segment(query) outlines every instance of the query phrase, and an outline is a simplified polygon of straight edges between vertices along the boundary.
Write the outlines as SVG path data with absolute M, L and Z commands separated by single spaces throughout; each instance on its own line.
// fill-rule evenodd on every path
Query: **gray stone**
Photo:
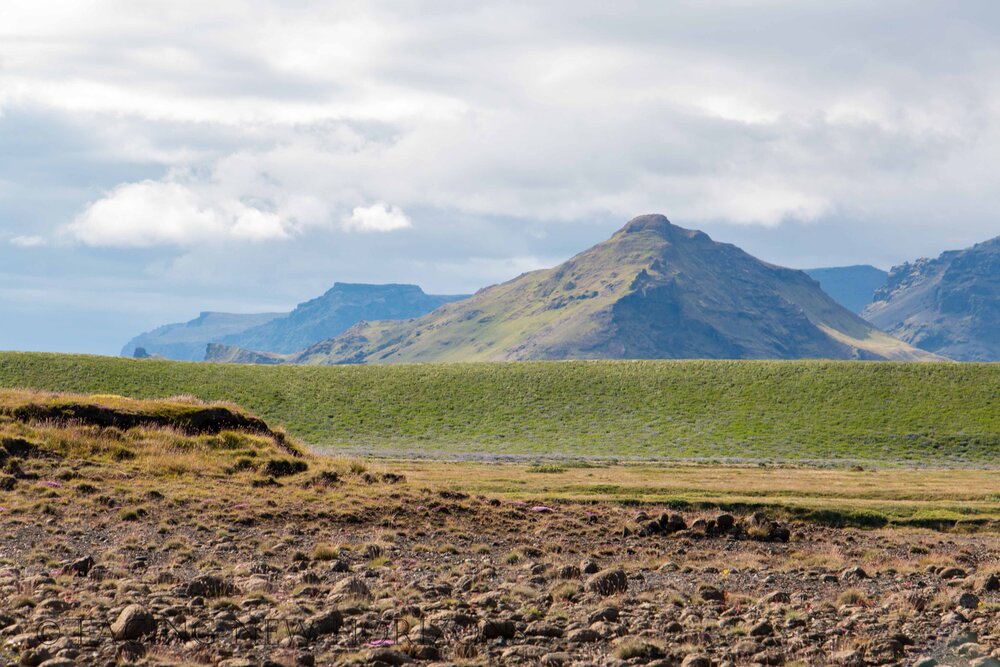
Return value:
M 153 615 L 140 605 L 135 604 L 125 607 L 116 621 L 110 628 L 116 639 L 128 641 L 140 639 L 156 631 L 157 624 Z
M 606 569 L 593 575 L 587 580 L 586 587 L 588 591 L 596 593 L 603 596 L 607 596 L 625 592 L 628 587 L 627 576 L 623 569 Z

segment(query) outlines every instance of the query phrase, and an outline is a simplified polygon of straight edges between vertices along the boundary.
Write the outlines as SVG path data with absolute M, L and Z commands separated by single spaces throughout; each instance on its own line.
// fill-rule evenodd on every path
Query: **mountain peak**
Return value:
M 698 230 L 690 230 L 675 225 L 665 216 L 661 214 L 645 214 L 633 218 L 620 230 L 620 234 L 631 234 L 645 232 L 652 232 L 664 238 L 674 241 L 700 239 L 710 239 L 707 235 Z
M 634 218 L 610 238 L 552 268 L 533 271 L 412 320 L 372 321 L 286 358 L 289 363 L 388 363 L 399 362 L 635 358 L 747 358 L 764 359 L 807 358 L 919 359 L 933 357 L 885 336 L 824 294 L 817 283 L 801 272 L 773 267 L 728 244 L 714 242 L 704 233 L 675 226 L 664 215 L 650 214 Z

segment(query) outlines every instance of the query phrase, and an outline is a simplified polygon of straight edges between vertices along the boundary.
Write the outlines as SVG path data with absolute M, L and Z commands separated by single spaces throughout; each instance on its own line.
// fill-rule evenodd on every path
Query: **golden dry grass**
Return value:
M 537 466 L 508 464 L 450 463 L 401 460 L 376 464 L 404 473 L 412 483 L 433 488 L 454 488 L 467 492 L 543 501 L 601 501 L 743 508 L 770 507 L 806 517 L 829 512 L 831 523 L 839 518 L 850 525 L 879 525 L 878 517 L 901 524 L 933 525 L 937 522 L 1000 521 L 1000 470 L 940 469 L 864 470 L 776 467 L 691 465 L 607 465 L 584 467 L 548 467 L 540 473 Z
M 196 436 L 167 426 L 123 430 L 69 422 L 25 422 L 10 415 L 12 407 L 28 405 L 93 404 L 135 413 L 170 414 L 172 410 L 204 408 L 198 400 L 138 401 L 116 396 L 72 396 L 30 392 L 0 391 L 0 437 L 26 439 L 71 464 L 84 461 L 102 466 L 105 479 L 128 481 L 133 489 L 142 488 L 142 480 L 158 485 L 170 484 L 174 496 L 196 497 L 207 480 L 224 488 L 226 479 L 238 479 L 243 486 L 268 475 L 268 463 L 296 456 L 307 462 L 311 476 L 325 471 L 343 477 L 378 479 L 386 473 L 404 474 L 413 488 L 459 491 L 543 503 L 578 501 L 671 505 L 692 510 L 722 508 L 744 511 L 760 508 L 822 523 L 875 527 L 887 525 L 994 528 L 1000 520 L 1000 471 L 965 469 L 910 469 L 872 470 L 678 464 L 577 464 L 539 465 L 399 460 L 341 460 L 291 449 L 283 436 L 230 431 Z M 303 504 L 326 504 L 339 493 L 337 489 L 317 491 L 306 485 L 292 491 Z

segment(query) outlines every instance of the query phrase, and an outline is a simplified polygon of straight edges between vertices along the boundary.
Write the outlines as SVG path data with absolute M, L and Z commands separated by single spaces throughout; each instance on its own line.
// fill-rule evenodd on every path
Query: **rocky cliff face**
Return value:
M 864 317 L 883 330 L 915 346 L 956 360 L 971 361 L 1000 361 L 1000 237 L 963 250 L 945 252 L 936 259 L 924 258 L 892 268 L 886 286 L 876 292 L 874 301 L 863 313 Z

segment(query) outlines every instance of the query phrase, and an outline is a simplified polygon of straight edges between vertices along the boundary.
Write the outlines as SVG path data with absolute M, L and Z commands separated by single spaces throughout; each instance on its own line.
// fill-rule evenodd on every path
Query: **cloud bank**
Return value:
M 0 135 L 0 227 L 6 252 L 66 252 L 88 277 L 142 276 L 162 291 L 223 289 L 238 276 L 245 292 L 269 291 L 268 301 L 302 298 L 336 280 L 408 281 L 439 291 L 467 291 L 506 277 L 511 268 L 557 261 L 607 235 L 633 215 L 654 211 L 737 243 L 770 261 L 792 265 L 870 262 L 884 265 L 993 237 L 1000 231 L 1000 192 L 996 167 L 1000 152 L 1000 6 L 989 2 L 818 0 L 739 0 L 642 2 L 408 2 L 282 3 L 275 0 L 222 0 L 198 8 L 181 3 L 150 8 L 119 0 L 43 1 L 6 6 L 0 28 Z M 0 256 L 9 265 L 30 267 L 25 259 Z

